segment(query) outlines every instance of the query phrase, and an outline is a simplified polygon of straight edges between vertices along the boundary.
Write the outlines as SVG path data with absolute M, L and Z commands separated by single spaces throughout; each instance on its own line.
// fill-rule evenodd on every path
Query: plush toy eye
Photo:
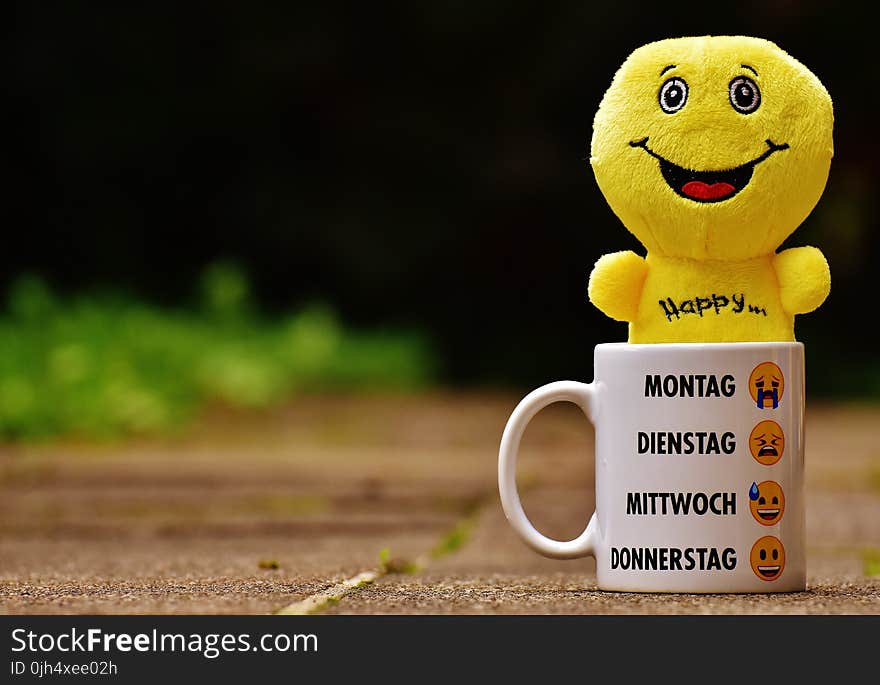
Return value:
M 685 81 L 680 78 L 675 77 L 667 80 L 662 86 L 659 93 L 659 103 L 663 111 L 668 114 L 672 114 L 680 110 L 686 104 L 688 93 L 688 87 Z
M 743 114 L 748 114 L 754 111 L 759 107 L 761 100 L 760 92 L 756 83 L 747 77 L 738 77 L 731 82 L 729 86 L 729 95 L 730 101 L 734 109 Z

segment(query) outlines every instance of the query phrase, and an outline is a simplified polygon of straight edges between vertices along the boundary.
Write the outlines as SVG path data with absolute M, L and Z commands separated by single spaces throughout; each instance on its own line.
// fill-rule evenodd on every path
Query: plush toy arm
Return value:
M 785 250 L 775 255 L 773 263 L 779 283 L 782 306 L 789 314 L 798 314 L 811 312 L 822 304 L 830 292 L 830 271 L 828 263 L 821 251 L 814 247 L 800 247 Z
M 590 301 L 610 318 L 620 321 L 634 321 L 637 317 L 641 294 L 648 271 L 648 265 L 644 259 L 631 251 L 622 251 L 602 256 L 596 263 L 589 278 L 588 294 Z

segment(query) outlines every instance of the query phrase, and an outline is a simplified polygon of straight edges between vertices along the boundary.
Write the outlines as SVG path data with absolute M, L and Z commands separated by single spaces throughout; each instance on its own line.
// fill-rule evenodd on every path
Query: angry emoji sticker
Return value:
M 765 536 L 755 542 L 750 553 L 750 563 L 754 573 L 763 580 L 771 581 L 776 579 L 782 574 L 785 564 L 785 551 L 781 541 L 773 536 Z
M 783 396 L 784 390 L 784 379 L 781 369 L 774 362 L 766 361 L 757 365 L 750 374 L 749 381 L 749 393 L 759 409 L 771 408 L 776 409 Z
M 751 431 L 748 442 L 750 451 L 755 460 L 766 466 L 770 466 L 778 462 L 782 456 L 785 446 L 785 439 L 784 434 L 779 424 L 771 420 L 766 420 L 758 423 Z
M 767 480 L 759 484 L 753 482 L 749 491 L 749 507 L 752 515 L 758 523 L 767 526 L 774 525 L 781 520 L 785 507 L 785 498 L 782 488 L 774 481 Z

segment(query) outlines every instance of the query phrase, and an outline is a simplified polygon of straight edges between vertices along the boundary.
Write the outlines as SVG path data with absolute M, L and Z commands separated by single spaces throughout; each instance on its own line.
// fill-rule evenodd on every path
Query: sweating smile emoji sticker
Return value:
M 750 374 L 749 383 L 749 393 L 759 409 L 770 408 L 776 409 L 783 396 L 784 388 L 784 378 L 781 370 L 774 362 L 766 361 L 756 366 Z
M 767 526 L 773 525 L 779 522 L 784 512 L 785 504 L 784 492 L 777 482 L 768 480 L 758 484 L 753 482 L 749 491 L 749 507 L 752 515 L 758 523 Z
M 750 552 L 750 562 L 752 569 L 757 576 L 763 580 L 771 581 L 776 579 L 782 574 L 785 564 L 785 553 L 784 548 L 780 540 L 773 536 L 765 536 L 756 541 Z
M 785 447 L 784 434 L 779 424 L 771 420 L 766 420 L 758 423 L 753 429 L 749 437 L 749 449 L 756 461 L 766 466 L 770 466 L 778 462 L 782 455 Z

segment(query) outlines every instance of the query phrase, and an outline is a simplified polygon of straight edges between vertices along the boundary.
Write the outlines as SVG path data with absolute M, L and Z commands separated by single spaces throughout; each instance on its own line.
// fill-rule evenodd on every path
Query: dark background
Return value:
M 832 266 L 832 296 L 818 312 L 798 319 L 798 337 L 807 343 L 814 391 L 880 395 L 880 373 L 872 324 L 878 295 L 871 260 L 878 248 L 878 70 L 876 29 L 870 14 L 840 4 L 805 2 L 671 3 L 483 2 L 286 4 L 271 10 L 248 3 L 191 3 L 166 12 L 119 3 L 105 8 L 73 3 L 51 9 L 20 2 L 8 37 L 7 102 L 5 247 L 0 253 L 3 286 L 25 271 L 41 274 L 63 293 L 115 287 L 163 305 L 186 306 L 198 271 L 217 259 L 234 260 L 249 272 L 258 303 L 267 313 L 290 310 L 315 301 L 329 302 L 352 327 L 401 326 L 424 331 L 434 343 L 444 382 L 531 384 L 564 377 L 589 378 L 593 344 L 625 339 L 625 326 L 606 319 L 586 299 L 587 274 L 603 252 L 641 248 L 606 206 L 586 161 L 593 115 L 613 73 L 631 50 L 647 41 L 676 35 L 745 34 L 770 38 L 813 69 L 834 98 L 836 154 L 828 187 L 817 210 L 786 244 L 817 244 Z

